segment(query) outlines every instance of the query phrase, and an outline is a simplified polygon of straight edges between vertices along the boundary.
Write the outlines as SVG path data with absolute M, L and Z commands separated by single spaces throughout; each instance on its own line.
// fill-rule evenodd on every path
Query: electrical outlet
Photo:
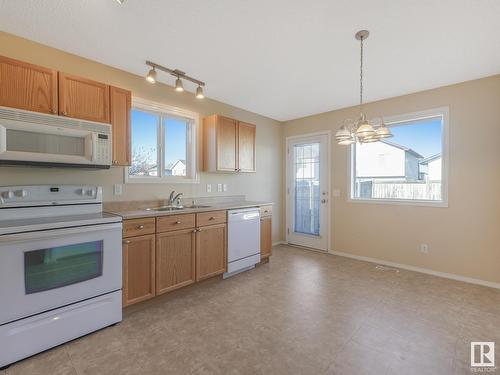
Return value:
M 423 243 L 421 244 L 420 245 L 420 252 L 423 253 L 427 254 L 429 249 L 428 250 L 428 245 Z
M 218 184 L 217 185 L 217 190 L 218 192 L 222 192 L 222 184 L 220 183 Z
M 227 192 L 228 190 L 228 185 L 227 184 L 223 184 L 223 192 Z
M 211 184 L 207 184 L 206 187 L 206 192 L 209 193 L 212 191 L 212 187 Z
M 121 184 L 114 184 L 113 189 L 114 196 L 115 195 L 122 195 L 122 189 L 123 185 Z

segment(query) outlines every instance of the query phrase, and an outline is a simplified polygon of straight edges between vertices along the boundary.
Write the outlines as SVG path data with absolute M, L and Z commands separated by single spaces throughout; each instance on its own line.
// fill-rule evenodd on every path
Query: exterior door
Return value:
M 291 137 L 287 139 L 287 239 L 289 243 L 325 251 L 328 251 L 329 241 L 329 149 L 330 138 L 328 133 L 301 137 Z

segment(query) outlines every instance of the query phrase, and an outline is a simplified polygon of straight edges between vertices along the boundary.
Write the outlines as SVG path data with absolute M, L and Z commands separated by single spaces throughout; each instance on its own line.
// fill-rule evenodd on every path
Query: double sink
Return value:
M 204 205 L 200 205 L 192 204 L 194 205 L 178 206 L 164 206 L 148 208 L 144 209 L 147 211 L 161 211 L 159 212 L 166 211 L 177 211 L 187 209 L 208 208 L 212 207 L 210 206 Z

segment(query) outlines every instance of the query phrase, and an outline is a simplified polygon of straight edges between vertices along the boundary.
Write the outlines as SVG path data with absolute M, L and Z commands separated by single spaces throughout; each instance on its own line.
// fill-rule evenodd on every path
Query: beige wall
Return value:
M 368 104 L 364 107 L 369 117 L 397 115 L 445 106 L 449 106 L 450 119 L 449 126 L 450 165 L 449 170 L 449 207 L 444 208 L 381 204 L 351 203 L 347 202 L 348 182 L 348 148 L 334 144 L 332 148 L 332 189 L 341 189 L 341 197 L 332 199 L 332 246 L 334 250 L 494 282 L 500 283 L 500 75 Z M 344 118 L 354 118 L 357 114 L 357 108 L 353 107 L 286 122 L 284 126 L 284 137 L 324 130 L 331 130 L 333 135 Z M 419 243 L 429 243 L 429 254 L 423 254 L 418 251 Z
M 170 86 L 162 84 L 151 85 L 142 77 L 135 75 L 9 34 L 0 32 L 0 55 L 6 56 L 92 79 L 131 90 L 134 96 L 174 106 L 199 113 L 200 118 L 215 113 L 233 117 L 257 125 L 257 173 L 234 175 L 201 173 L 201 184 L 127 184 L 123 186 L 123 196 L 113 196 L 113 183 L 123 183 L 123 167 L 114 167 L 105 171 L 93 171 L 69 169 L 57 169 L 22 167 L 0 167 L 0 185 L 60 183 L 71 184 L 97 184 L 103 186 L 104 200 L 136 200 L 166 198 L 171 190 L 183 192 L 185 196 L 246 195 L 248 199 L 270 201 L 276 203 L 276 214 L 273 218 L 273 241 L 279 241 L 282 236 L 281 202 L 282 180 L 282 150 L 281 146 L 282 130 L 279 122 L 223 103 L 208 99 L 199 101 L 192 93 L 178 93 Z M 216 183 L 228 183 L 228 193 L 217 193 Z M 212 193 L 206 193 L 206 183 L 212 183 Z M 207 95 L 210 96 L 210 82 L 207 82 Z

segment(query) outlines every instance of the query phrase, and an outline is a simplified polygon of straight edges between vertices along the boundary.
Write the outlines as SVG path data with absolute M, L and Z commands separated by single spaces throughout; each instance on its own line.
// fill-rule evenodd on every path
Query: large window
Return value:
M 131 139 L 132 151 L 132 162 L 127 172 L 127 182 L 194 182 L 196 178 L 195 153 L 196 116 L 181 113 L 177 110 L 170 110 L 162 106 L 140 102 L 135 102 L 132 111 Z
M 421 204 L 442 205 L 447 204 L 447 178 L 446 174 L 447 158 L 447 130 L 448 112 L 446 108 L 433 110 L 386 119 L 386 122 L 394 136 L 376 143 L 358 144 L 352 146 L 351 171 L 351 199 L 384 202 L 417 203 Z

